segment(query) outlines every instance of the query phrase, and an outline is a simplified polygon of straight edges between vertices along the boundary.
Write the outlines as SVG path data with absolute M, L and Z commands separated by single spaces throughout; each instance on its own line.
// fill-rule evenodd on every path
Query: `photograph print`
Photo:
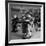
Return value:
M 40 43 L 41 42 L 42 43 L 46 42 L 44 41 L 44 32 L 46 31 L 44 30 L 44 20 L 45 18 L 44 18 L 45 15 L 44 15 L 44 3 L 38 3 L 38 4 L 36 4 L 31 2 L 29 3 L 29 2 L 23 2 L 23 3 L 17 2 L 15 1 L 15 2 L 8 2 L 8 15 L 6 17 L 8 19 L 8 22 L 7 25 L 8 25 L 8 28 L 7 28 L 8 30 L 6 31 L 8 33 L 8 44 L 18 44 L 18 43 L 22 43 L 23 44 L 23 43 Z M 8 17 L 7 17 L 8 16 Z M 8 32 L 7 31 L 8 31 Z

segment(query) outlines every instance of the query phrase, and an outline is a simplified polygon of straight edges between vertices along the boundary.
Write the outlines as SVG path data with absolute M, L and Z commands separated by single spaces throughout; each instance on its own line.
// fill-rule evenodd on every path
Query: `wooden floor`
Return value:
M 11 32 L 11 40 L 16 39 L 22 39 L 23 35 L 22 31 L 17 31 L 19 32 L 14 33 L 16 32 Z M 38 31 L 36 32 L 32 32 L 32 37 L 29 39 L 34 38 L 40 38 L 40 32 Z

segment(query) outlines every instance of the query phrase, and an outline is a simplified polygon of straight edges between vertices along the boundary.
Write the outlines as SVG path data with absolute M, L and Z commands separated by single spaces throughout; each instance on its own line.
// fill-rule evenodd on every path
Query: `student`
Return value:
M 29 30 L 30 30 L 29 27 L 29 20 L 30 22 L 29 17 L 24 16 L 23 18 L 23 22 L 24 21 L 22 25 L 23 29 L 24 36 L 22 37 L 26 39 L 29 38 L 29 32 L 31 34 Z M 31 36 L 31 35 L 30 34 L 30 36 Z
M 12 26 L 13 28 L 12 32 L 17 32 L 16 27 L 17 21 L 18 23 L 18 19 L 17 15 L 13 15 L 14 18 L 12 20 Z
M 33 25 L 34 17 L 33 19 L 32 14 L 27 13 L 26 15 L 26 19 L 24 16 L 25 20 L 24 21 L 26 22 L 26 26 L 23 24 L 25 27 L 25 29 L 23 31 L 27 32 L 23 34 L 26 36 L 24 36 L 26 39 L 31 38 L 32 34 L 31 34 L 34 29 L 34 23 Z

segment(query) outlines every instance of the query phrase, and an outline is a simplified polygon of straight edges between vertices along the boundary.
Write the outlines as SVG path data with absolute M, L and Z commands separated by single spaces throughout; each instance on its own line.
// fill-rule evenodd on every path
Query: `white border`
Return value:
M 43 27 L 44 29 L 43 24 L 43 6 L 42 4 L 41 11 L 41 41 L 43 41 Z

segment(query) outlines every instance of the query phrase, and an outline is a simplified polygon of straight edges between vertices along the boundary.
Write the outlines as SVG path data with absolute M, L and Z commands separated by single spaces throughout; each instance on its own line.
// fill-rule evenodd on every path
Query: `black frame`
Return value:
M 5 36 L 6 34 L 5 39 L 5 44 L 6 46 L 9 45 L 19 45 L 30 44 L 40 44 L 45 43 L 45 2 L 33 2 L 21 1 L 5 1 L 5 5 L 6 15 L 6 32 Z M 34 4 L 42 4 L 43 6 L 43 11 L 44 9 L 43 14 L 44 14 L 43 17 L 43 23 L 44 21 L 43 26 L 44 26 L 43 29 L 44 30 L 43 35 L 44 35 L 43 38 L 43 42 L 33 42 L 23 43 L 19 43 L 9 44 L 8 41 L 8 3 L 11 3 L 9 2 L 18 3 L 23 3 Z

